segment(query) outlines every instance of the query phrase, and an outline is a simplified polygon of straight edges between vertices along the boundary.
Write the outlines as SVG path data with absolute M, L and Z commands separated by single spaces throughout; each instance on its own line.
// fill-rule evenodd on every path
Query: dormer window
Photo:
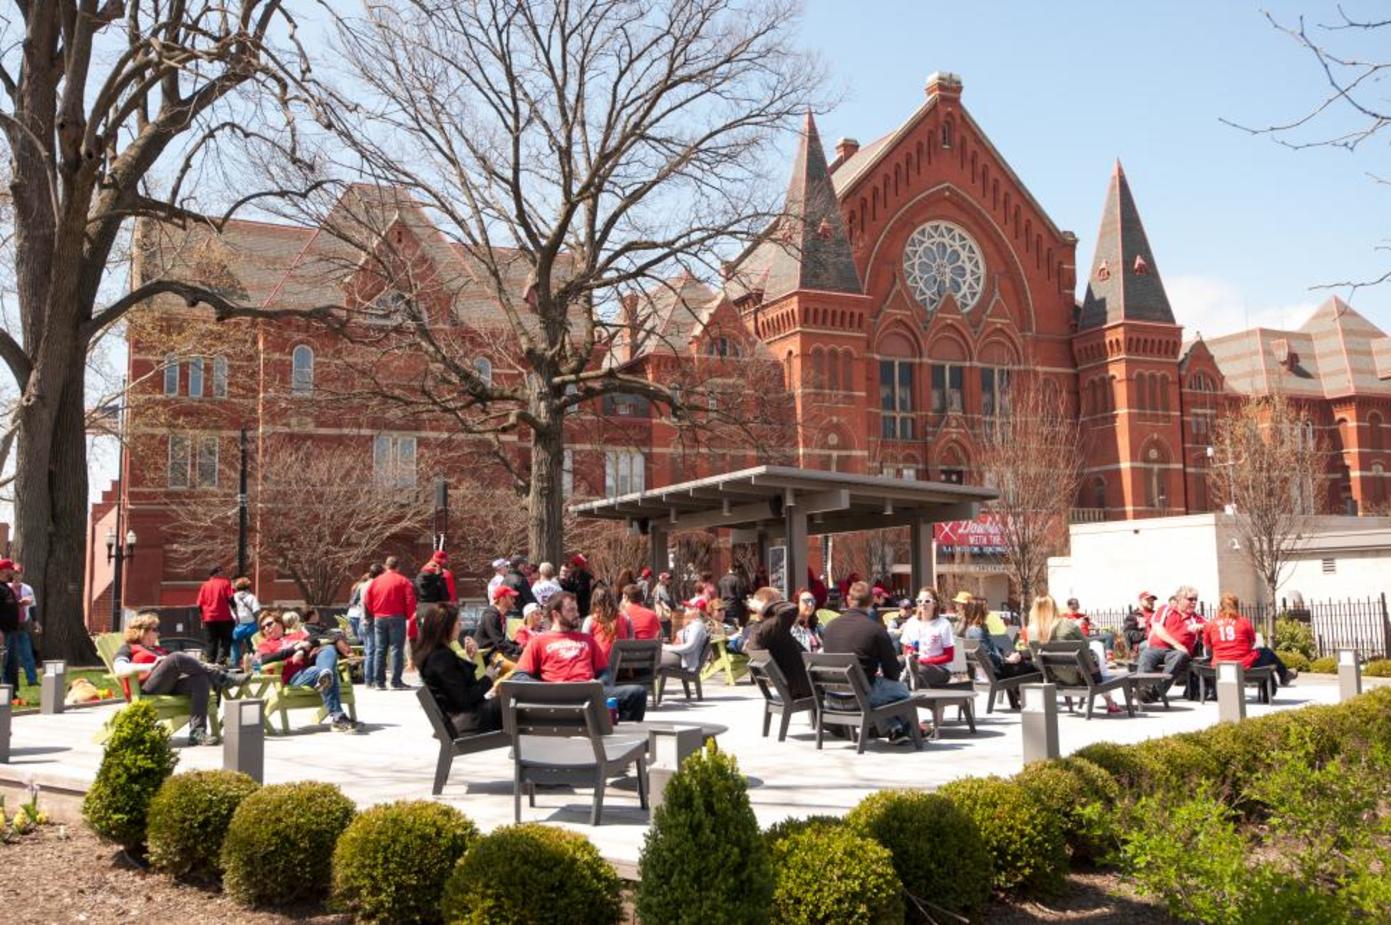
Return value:
M 1143 256 L 1137 254 L 1133 266 L 1134 275 L 1147 275 L 1149 271 L 1148 265 Z
M 1097 279 L 1104 282 L 1108 280 L 1110 276 L 1110 271 L 1106 261 L 1104 259 L 1098 268 L 1096 272 Z
M 736 358 L 740 356 L 740 349 L 737 342 L 723 335 L 711 337 L 706 343 L 705 353 L 709 356 L 724 358 Z

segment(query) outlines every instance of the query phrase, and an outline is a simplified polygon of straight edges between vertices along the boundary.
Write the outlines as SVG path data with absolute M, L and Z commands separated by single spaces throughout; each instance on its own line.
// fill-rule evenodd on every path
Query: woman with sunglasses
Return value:
M 917 592 L 915 617 L 904 625 L 900 640 L 905 657 L 923 687 L 946 687 L 951 681 L 950 663 L 955 659 L 955 637 L 950 620 L 939 609 L 939 596 L 935 588 L 924 586 Z
M 306 634 L 294 638 L 287 636 L 285 620 L 280 613 L 263 613 L 261 621 L 262 640 L 256 648 L 257 662 L 261 666 L 276 662 L 282 662 L 281 681 L 284 685 L 314 688 L 320 695 L 333 730 L 337 732 L 357 732 L 360 726 L 341 707 L 338 665 L 339 653 L 334 644 L 316 645 Z

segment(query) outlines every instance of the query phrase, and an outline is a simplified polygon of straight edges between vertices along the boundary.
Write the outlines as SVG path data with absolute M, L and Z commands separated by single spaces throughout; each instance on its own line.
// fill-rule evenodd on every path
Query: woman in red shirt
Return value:
M 1267 647 L 1257 647 L 1255 631 L 1250 621 L 1240 613 L 1238 596 L 1229 593 L 1222 596 L 1217 617 L 1204 627 L 1204 640 L 1212 656 L 1212 665 L 1227 662 L 1238 662 L 1246 669 L 1270 665 L 1274 666 L 1282 686 L 1286 686 L 1297 677 L 1297 672 L 1287 668 L 1275 652 Z
M 600 586 L 594 590 L 591 601 L 591 613 L 585 619 L 580 631 L 590 634 L 603 652 L 606 662 L 611 661 L 613 644 L 616 640 L 634 638 L 633 626 L 630 620 L 619 612 L 612 593 L 606 586 Z

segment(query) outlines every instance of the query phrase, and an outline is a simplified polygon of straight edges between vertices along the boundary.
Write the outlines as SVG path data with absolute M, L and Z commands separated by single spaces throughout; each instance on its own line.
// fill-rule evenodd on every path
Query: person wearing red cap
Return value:
M 652 568 L 643 566 L 635 583 L 641 592 L 641 598 L 640 602 L 644 607 L 652 607 Z
M 499 655 L 510 661 L 515 661 L 521 654 L 522 648 L 508 637 L 506 615 L 513 607 L 518 592 L 508 585 L 502 584 L 495 589 L 492 603 L 483 610 L 476 633 L 476 640 L 479 648 L 487 659 L 491 659 L 494 655 Z
M 417 608 L 416 591 L 410 580 L 400 573 L 398 560 L 394 555 L 385 560 L 385 570 L 366 587 L 363 596 L 363 605 L 366 612 L 372 616 L 374 634 L 373 661 L 367 670 L 367 686 L 385 690 L 388 648 L 391 656 L 391 686 L 393 690 L 409 690 L 403 679 L 407 630 L 407 618 L 415 615 Z
M 591 599 L 593 583 L 593 574 L 589 571 L 587 560 L 584 555 L 577 553 L 572 556 L 570 564 L 571 568 L 567 580 L 561 582 L 562 590 L 569 592 L 575 596 L 577 606 L 581 614 L 589 614 L 591 607 Z
M 205 661 L 211 664 L 226 663 L 232 655 L 232 637 L 236 622 L 231 607 L 234 596 L 233 586 L 225 576 L 221 565 L 214 565 L 210 570 L 209 577 L 200 587 L 197 597 L 197 605 L 200 610 L 202 623 L 208 638 L 205 647 Z
M 447 602 L 453 604 L 457 602 L 458 597 L 454 573 L 447 567 L 448 555 L 443 549 L 435 551 L 432 555 L 431 561 L 437 564 L 446 586 Z
M 11 584 L 15 577 L 15 564 L 10 558 L 0 558 L 0 640 L 8 641 L 18 631 L 20 606 Z M 14 647 L 8 646 L 3 668 L 3 680 L 14 692 L 18 692 L 18 659 L 9 653 Z

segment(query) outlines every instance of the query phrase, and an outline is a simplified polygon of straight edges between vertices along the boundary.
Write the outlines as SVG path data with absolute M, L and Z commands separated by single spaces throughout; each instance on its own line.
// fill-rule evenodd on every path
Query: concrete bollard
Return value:
M 223 699 L 223 737 L 224 769 L 245 773 L 258 782 L 263 782 L 264 772 L 264 701 L 257 699 Z
M 1025 764 L 1036 761 L 1055 759 L 1060 757 L 1058 730 L 1058 710 L 1055 685 L 1046 683 L 1040 684 L 1024 685 L 1021 689 L 1024 695 L 1024 701 L 1020 711 L 1023 740 L 1023 760 Z
M 1339 698 L 1341 702 L 1359 695 L 1362 691 L 1362 676 L 1358 650 L 1345 648 L 1338 650 L 1338 664 Z
M 1245 718 L 1245 709 L 1244 672 L 1240 663 L 1234 662 L 1222 662 L 1217 667 L 1217 691 L 1219 722 L 1237 722 Z
M 8 685 L 0 685 L 0 763 L 9 764 L 11 755 L 11 728 L 13 688 Z
M 649 805 L 653 811 L 662 804 L 665 788 L 686 757 L 700 750 L 703 744 L 702 727 L 677 725 L 670 728 L 654 729 L 649 730 L 649 752 L 650 760 L 648 769 L 649 791 Z
M 46 660 L 43 665 L 43 674 L 41 678 L 40 705 L 40 714 L 54 714 L 63 713 L 65 706 L 66 680 L 66 666 L 63 660 Z

